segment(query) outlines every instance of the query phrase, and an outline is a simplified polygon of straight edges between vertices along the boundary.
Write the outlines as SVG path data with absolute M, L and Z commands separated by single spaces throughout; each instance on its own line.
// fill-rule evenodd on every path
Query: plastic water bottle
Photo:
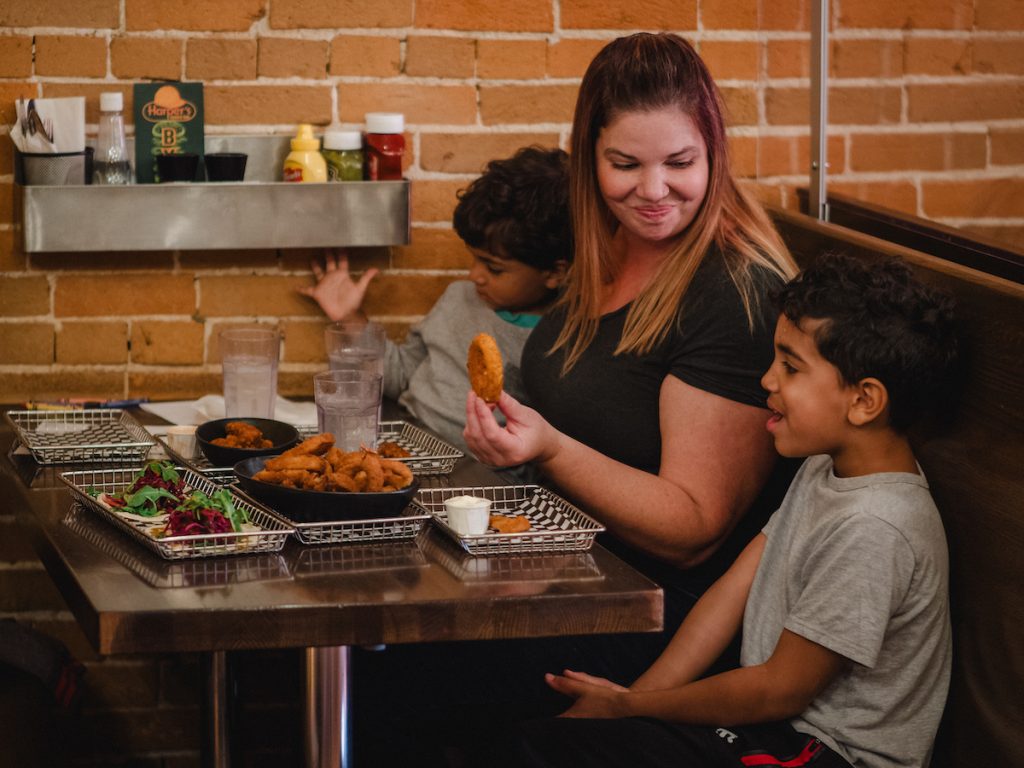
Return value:
M 119 92 L 105 92 L 100 94 L 100 114 L 97 143 L 94 159 L 94 183 L 102 185 L 123 185 L 131 183 L 131 167 L 126 145 L 123 113 L 123 95 Z

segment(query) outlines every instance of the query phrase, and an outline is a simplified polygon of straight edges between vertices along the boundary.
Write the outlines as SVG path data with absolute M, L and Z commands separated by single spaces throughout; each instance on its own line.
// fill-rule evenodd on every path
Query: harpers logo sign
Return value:
M 142 117 L 151 122 L 171 121 L 188 122 L 196 117 L 196 108 L 194 104 L 182 98 L 177 88 L 172 85 L 166 85 L 159 88 L 154 95 L 152 101 L 145 104 L 141 111 Z

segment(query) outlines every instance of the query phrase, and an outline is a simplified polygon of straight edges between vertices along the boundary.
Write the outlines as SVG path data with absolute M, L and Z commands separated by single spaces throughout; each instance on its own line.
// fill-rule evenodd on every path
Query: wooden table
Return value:
M 171 652 L 212 652 L 209 694 L 213 713 L 222 711 L 225 698 L 221 675 L 226 650 L 306 647 L 306 753 L 308 766 L 349 765 L 347 649 L 353 645 L 517 638 L 593 633 L 655 631 L 662 628 L 662 590 L 597 544 L 587 553 L 469 558 L 429 525 L 417 539 L 353 545 L 304 546 L 290 540 L 282 553 L 170 562 L 157 557 L 87 510 L 75 510 L 58 474 L 80 466 L 38 466 L 29 458 L 11 453 L 14 434 L 5 419 L 0 426 L 0 448 L 4 456 L 0 478 L 0 496 L 14 507 L 44 565 L 90 642 L 100 654 Z M 498 476 L 466 457 L 449 477 L 452 486 L 500 484 Z M 223 724 L 208 736 L 204 760 L 213 766 L 229 765 Z

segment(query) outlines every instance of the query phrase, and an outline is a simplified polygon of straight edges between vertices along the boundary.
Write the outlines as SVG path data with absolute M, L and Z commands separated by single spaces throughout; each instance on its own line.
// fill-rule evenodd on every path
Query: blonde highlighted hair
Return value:
M 628 311 L 624 331 L 615 353 L 647 354 L 663 340 L 678 320 L 679 308 L 695 272 L 712 249 L 720 253 L 741 296 L 752 326 L 757 299 L 751 267 L 759 266 L 787 279 L 796 273 L 796 265 L 761 205 L 737 185 L 731 174 L 721 98 L 707 68 L 691 45 L 677 35 L 641 33 L 611 41 L 591 62 L 581 84 L 574 115 L 570 159 L 570 198 L 576 249 L 567 289 L 560 302 L 567 310 L 566 322 L 551 351 L 566 348 L 564 372 L 571 369 L 596 335 L 604 286 L 613 279 L 612 243 L 618 224 L 602 198 L 597 179 L 596 146 L 600 131 L 621 113 L 677 107 L 692 118 L 706 145 L 709 170 L 707 193 L 696 215 L 649 284 L 633 302 Z

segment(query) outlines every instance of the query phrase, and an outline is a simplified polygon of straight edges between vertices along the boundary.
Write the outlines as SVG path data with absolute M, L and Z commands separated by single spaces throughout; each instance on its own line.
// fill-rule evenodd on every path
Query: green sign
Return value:
M 137 183 L 149 183 L 160 182 L 155 158 L 159 155 L 192 152 L 202 156 L 204 151 L 203 83 L 163 82 L 134 84 L 135 163 Z

